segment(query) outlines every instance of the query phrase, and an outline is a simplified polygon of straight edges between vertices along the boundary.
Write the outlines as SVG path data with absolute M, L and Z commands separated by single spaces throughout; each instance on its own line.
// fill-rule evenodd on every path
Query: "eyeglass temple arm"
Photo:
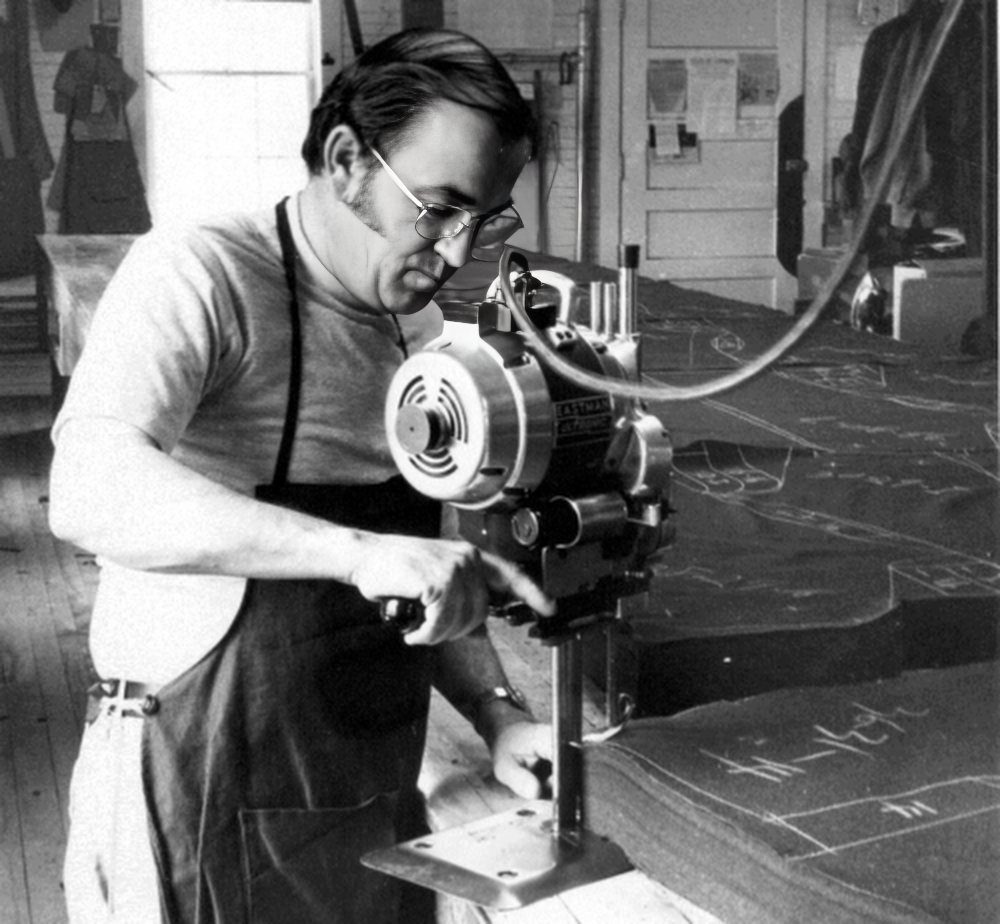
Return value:
M 414 196 L 379 153 L 372 146 L 370 150 L 382 165 L 398 188 L 403 192 L 412 203 L 422 210 L 427 208 L 424 203 Z M 518 216 L 518 220 L 521 221 L 520 216 L 514 208 L 514 203 L 512 198 L 507 203 L 481 215 L 471 216 L 470 221 L 481 220 L 497 215 L 509 208 L 515 211 Z
M 372 147 L 370 149 L 374 155 L 382 165 L 390 177 L 400 190 L 420 209 L 424 209 L 424 204 L 411 193 L 392 169 L 379 153 Z

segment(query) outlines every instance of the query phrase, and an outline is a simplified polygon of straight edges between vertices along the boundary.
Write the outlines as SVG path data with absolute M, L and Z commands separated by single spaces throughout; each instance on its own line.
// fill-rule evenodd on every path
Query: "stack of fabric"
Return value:
M 859 922 L 995 924 L 1000 916 L 1000 721 L 996 662 L 909 673 L 888 681 L 837 687 L 788 689 L 734 702 L 711 703 L 668 718 L 639 719 L 614 739 L 587 748 L 587 826 L 618 843 L 638 868 L 730 924 L 855 924 Z

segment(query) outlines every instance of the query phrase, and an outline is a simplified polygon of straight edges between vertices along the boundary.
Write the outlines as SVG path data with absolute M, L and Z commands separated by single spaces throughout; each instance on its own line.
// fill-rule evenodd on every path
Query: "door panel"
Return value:
M 741 196 L 740 202 L 746 201 L 744 194 L 762 207 L 769 207 L 773 204 L 774 178 L 774 155 L 773 144 L 770 140 L 759 142 L 747 142 L 737 145 L 731 143 L 706 140 L 700 146 L 700 164 L 665 164 L 652 157 L 648 162 L 648 190 L 668 190 L 680 197 L 689 192 L 717 195 L 721 187 L 726 187 L 728 202 L 732 195 Z
M 747 272 L 730 279 L 720 275 L 712 276 L 710 286 L 702 286 L 695 281 L 684 283 L 688 288 L 702 288 L 717 296 L 753 304 L 772 305 L 775 299 L 775 285 L 773 279 Z M 734 272 L 742 272 L 741 268 L 734 268 Z
M 683 258 L 694 264 L 707 258 L 729 259 L 749 256 L 766 258 L 770 255 L 768 243 L 772 233 L 772 218 L 770 213 L 758 210 L 710 211 L 685 211 L 683 222 L 679 221 L 676 212 L 648 211 L 648 232 L 647 255 L 650 260 L 660 259 Z
M 669 0 L 624 0 L 622 74 L 622 241 L 643 243 L 639 272 L 706 291 L 760 302 L 791 311 L 795 296 L 795 279 L 777 260 L 778 114 L 801 93 L 804 43 L 804 0 Z

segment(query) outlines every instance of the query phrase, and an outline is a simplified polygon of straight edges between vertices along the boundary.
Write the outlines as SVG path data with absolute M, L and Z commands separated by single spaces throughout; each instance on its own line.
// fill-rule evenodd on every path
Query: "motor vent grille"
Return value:
M 436 389 L 432 391 L 423 375 L 414 378 L 406 387 L 400 397 L 398 407 L 413 405 L 433 413 L 441 423 L 443 432 L 440 446 L 409 456 L 409 463 L 418 471 L 430 478 L 443 479 L 455 473 L 458 469 L 453 450 L 455 444 L 466 444 L 469 440 L 469 423 L 457 389 L 449 380 L 443 378 L 438 381 Z

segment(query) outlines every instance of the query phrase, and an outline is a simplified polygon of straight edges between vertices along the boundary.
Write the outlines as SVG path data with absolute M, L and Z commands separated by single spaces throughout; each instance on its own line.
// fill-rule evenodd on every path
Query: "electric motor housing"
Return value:
M 403 476 L 424 495 L 467 509 L 514 506 L 533 493 L 571 496 L 634 488 L 638 473 L 624 471 L 613 448 L 638 412 L 633 401 L 604 392 L 588 391 L 558 376 L 534 356 L 517 333 L 492 329 L 480 333 L 474 325 L 449 325 L 453 335 L 406 360 L 391 382 L 386 404 L 386 426 L 392 456 Z M 558 322 L 545 329 L 550 342 L 573 363 L 601 375 L 622 378 L 625 371 L 599 338 L 587 336 L 588 331 Z
M 404 362 L 390 383 L 386 402 L 386 432 L 397 469 L 416 490 L 455 509 L 454 534 L 523 568 L 551 598 L 560 599 L 560 613 L 573 625 L 575 614 L 614 610 L 614 600 L 641 592 L 649 583 L 648 557 L 672 540 L 672 527 L 667 518 L 672 449 L 668 433 L 626 389 L 601 385 L 638 379 L 637 339 L 570 323 L 575 296 L 572 281 L 549 273 L 550 288 L 525 270 L 502 296 L 489 297 L 478 306 L 478 325 L 446 322 L 444 336 Z M 545 342 L 514 328 L 507 298 L 523 299 L 526 319 Z M 596 386 L 574 382 L 545 354 L 553 351 L 576 368 L 586 371 Z M 545 632 L 557 638 L 562 622 L 548 620 Z

